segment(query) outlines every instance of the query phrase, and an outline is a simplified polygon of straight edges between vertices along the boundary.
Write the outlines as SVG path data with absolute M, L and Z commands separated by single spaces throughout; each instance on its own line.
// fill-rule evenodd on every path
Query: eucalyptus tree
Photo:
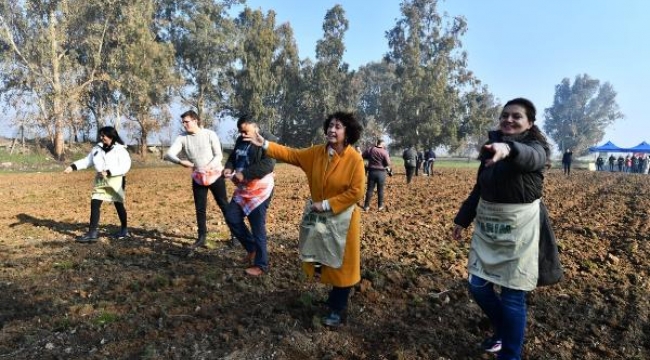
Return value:
M 275 28 L 275 12 L 269 11 L 266 16 L 259 10 L 253 10 L 246 7 L 235 21 L 237 27 L 241 34 L 241 41 L 238 58 L 240 67 L 235 75 L 234 93 L 231 100 L 233 105 L 234 115 L 247 114 L 251 116 L 261 124 L 273 131 L 279 119 L 278 110 L 274 105 L 279 82 L 273 71 L 273 66 L 280 42 L 280 38 Z
M 458 128 L 458 136 L 459 142 L 450 146 L 451 152 L 463 147 L 468 155 L 477 152 L 488 139 L 487 132 L 497 127 L 500 110 L 500 106 L 497 102 L 493 94 L 491 94 L 486 86 L 477 87 L 463 94 L 461 100 L 461 109 L 463 110 L 460 116 L 460 124 Z
M 303 87 L 300 71 L 300 62 L 297 45 L 293 34 L 293 30 L 289 24 L 282 24 L 276 30 L 279 42 L 278 46 L 278 50 L 272 64 L 272 71 L 273 75 L 277 80 L 278 86 L 273 101 L 272 107 L 276 109 L 277 119 L 274 119 L 270 130 L 284 140 L 289 138 L 290 129 L 295 122 L 302 114 L 300 101 Z
M 326 115 L 338 110 L 350 110 L 354 108 L 355 103 L 348 92 L 351 79 L 348 69 L 348 64 L 342 61 L 345 50 L 344 37 L 349 27 L 349 23 L 345 16 L 345 11 L 340 5 L 336 5 L 327 11 L 322 25 L 323 37 L 317 41 L 316 50 L 316 62 L 314 68 L 314 82 L 313 90 L 318 101 L 314 115 L 316 119 L 324 119 Z
M 387 34 L 390 50 L 385 59 L 395 66 L 396 82 L 390 94 L 384 93 L 380 118 L 388 124 L 389 135 L 399 143 L 411 142 L 413 138 L 425 146 L 452 145 L 456 143 L 462 109 L 461 96 L 463 89 L 475 83 L 473 76 L 467 69 L 467 54 L 461 50 L 462 44 L 460 39 L 468 28 L 464 17 L 444 17 L 437 13 L 437 0 L 404 0 L 401 5 L 402 16 Z
M 216 1 L 212 0 L 159 0 L 156 18 L 157 33 L 160 38 L 173 44 L 175 49 L 175 64 L 184 81 L 184 87 L 180 94 L 182 103 L 196 110 L 206 127 L 211 127 L 214 120 L 230 112 L 229 100 L 233 94 L 232 81 L 237 54 L 236 50 L 240 40 L 234 22 L 228 11 L 235 5 L 243 2 L 243 0 Z
M 116 40 L 120 45 L 114 48 L 109 60 L 111 72 L 110 76 L 117 85 L 115 95 L 117 99 L 124 109 L 123 116 L 128 120 L 132 130 L 136 134 L 142 155 L 146 154 L 146 147 L 149 135 L 161 129 L 170 120 L 168 108 L 175 90 L 181 85 L 181 81 L 174 69 L 174 49 L 172 44 L 160 41 L 153 30 L 152 24 L 156 7 L 152 0 L 140 0 L 135 2 L 125 3 L 120 8 L 122 21 L 117 25 Z
M 616 99 L 617 94 L 609 81 L 601 85 L 600 81 L 585 74 L 576 76 L 572 85 L 569 78 L 564 78 L 560 84 L 556 85 L 553 105 L 544 111 L 545 116 L 544 129 L 548 136 L 555 141 L 561 151 L 571 148 L 574 153 L 579 154 L 586 152 L 589 147 L 595 145 L 603 139 L 606 127 L 624 116 L 620 111 Z
M 41 123 L 49 132 L 54 155 L 59 159 L 63 159 L 65 131 L 69 123 L 66 119 L 78 117 L 76 104 L 97 76 L 97 70 L 102 60 L 102 51 L 109 22 L 92 15 L 104 3 L 97 0 L 73 0 L 51 1 L 29 0 L 25 1 L 11 0 L 1 0 L 0 5 L 0 60 L 2 68 L 1 76 L 2 92 L 8 96 L 20 96 L 32 98 L 34 116 L 45 121 Z
M 384 102 L 396 101 L 392 95 L 393 88 L 397 80 L 395 74 L 395 66 L 382 60 L 381 62 L 372 62 L 362 66 L 354 74 L 351 86 L 358 94 L 356 102 L 356 108 L 357 114 L 364 127 L 364 132 L 360 142 L 363 148 L 369 146 L 378 138 L 386 134 L 386 127 L 390 120 L 383 116 L 388 114 L 380 112 Z
M 338 110 L 354 110 L 358 93 L 351 88 L 353 74 L 348 71 L 348 64 L 344 63 L 342 59 L 345 49 L 343 39 L 349 25 L 345 18 L 343 9 L 339 4 L 326 12 L 323 24 L 323 37 L 317 41 L 316 50 L 316 63 L 307 58 L 301 62 L 300 71 L 299 101 L 296 108 L 298 112 L 288 128 L 292 144 L 296 146 L 307 146 L 323 141 L 322 124 L 327 115 Z

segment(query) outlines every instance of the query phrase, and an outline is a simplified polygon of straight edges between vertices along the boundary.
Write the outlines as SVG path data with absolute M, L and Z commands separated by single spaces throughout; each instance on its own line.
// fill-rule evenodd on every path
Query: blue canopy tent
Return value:
M 646 142 L 644 141 L 642 142 L 636 146 L 631 148 L 628 148 L 620 149 L 625 152 L 640 153 L 650 153 L 650 145 Z
M 621 148 L 617 146 L 610 141 L 607 141 L 606 143 L 600 146 L 590 147 L 589 150 L 591 152 L 628 152 L 628 149 Z

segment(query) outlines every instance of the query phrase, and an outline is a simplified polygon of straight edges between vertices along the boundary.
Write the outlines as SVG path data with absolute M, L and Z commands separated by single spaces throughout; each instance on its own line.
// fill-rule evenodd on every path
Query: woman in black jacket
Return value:
M 507 102 L 500 116 L 499 129 L 489 133 L 489 140 L 480 153 L 481 164 L 478 171 L 477 181 L 469 196 L 462 205 L 454 221 L 453 237 L 460 240 L 463 230 L 475 221 L 474 231 L 468 258 L 469 286 L 471 294 L 490 320 L 495 334 L 482 343 L 484 351 L 498 353 L 498 360 L 521 359 L 526 323 L 526 293 L 536 288 L 538 277 L 538 256 L 540 229 L 540 200 L 543 188 L 543 172 L 550 154 L 549 146 L 545 137 L 534 123 L 536 112 L 534 105 L 528 99 L 518 98 Z M 495 292 L 494 285 L 502 287 L 500 294 Z

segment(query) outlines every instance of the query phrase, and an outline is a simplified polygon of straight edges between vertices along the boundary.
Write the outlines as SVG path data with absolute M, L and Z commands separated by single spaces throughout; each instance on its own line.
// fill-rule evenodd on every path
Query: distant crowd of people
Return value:
M 191 185 L 197 224 L 197 237 L 191 249 L 206 247 L 206 209 L 208 193 L 212 194 L 226 221 L 232 237 L 237 239 L 245 252 L 242 261 L 246 275 L 256 277 L 270 272 L 267 247 L 266 218 L 274 191 L 275 164 L 277 160 L 300 168 L 306 175 L 310 196 L 305 205 L 299 239 L 299 254 L 303 270 L 309 278 L 331 286 L 327 302 L 328 312 L 321 320 L 326 327 L 338 327 L 344 323 L 351 290 L 361 279 L 361 210 L 369 211 L 373 193 L 377 189 L 377 210 L 384 210 L 384 188 L 387 176 L 392 176 L 391 161 L 382 139 L 363 152 L 353 146 L 361 137 L 362 125 L 351 112 L 337 112 L 327 116 L 322 125 L 325 143 L 298 150 L 279 144 L 274 136 L 261 130 L 255 120 L 245 115 L 236 121 L 239 134 L 233 150 L 224 163 L 219 138 L 214 131 L 203 128 L 196 112 L 190 110 L 180 116 L 184 131 L 175 140 L 165 156 L 167 160 L 191 170 Z M 468 259 L 468 290 L 491 322 L 493 332 L 480 346 L 485 352 L 497 353 L 497 359 L 521 359 L 527 322 L 526 296 L 541 284 L 544 249 L 540 242 L 552 231 L 547 213 L 541 201 L 545 170 L 549 161 L 550 149 L 545 137 L 535 124 L 536 108 L 528 99 L 516 98 L 506 103 L 500 115 L 498 129 L 489 132 L 489 141 L 482 147 L 476 183 L 454 219 L 451 237 L 461 241 L 465 229 L 474 223 Z M 103 201 L 113 202 L 120 218 L 120 229 L 113 237 L 120 239 L 129 238 L 125 200 L 126 177 L 132 162 L 115 128 L 105 127 L 99 130 L 99 142 L 86 157 L 65 168 L 66 173 L 91 167 L 95 170 L 88 232 L 76 240 L 83 243 L 94 243 L 100 236 L 98 228 L 100 207 Z M 419 151 L 413 145 L 403 152 L 407 184 L 422 171 L 423 176 L 432 176 L 437 154 L 431 148 Z M 231 181 L 235 188 L 229 202 L 226 191 L 226 181 Z
M 628 155 L 624 158 L 621 154 L 617 158 L 613 154 L 608 157 L 607 162 L 600 154 L 596 159 L 596 171 L 602 171 L 619 172 L 643 174 L 648 174 L 650 166 L 650 162 L 648 156 L 641 154 L 636 154 Z M 606 168 L 606 162 L 608 166 Z

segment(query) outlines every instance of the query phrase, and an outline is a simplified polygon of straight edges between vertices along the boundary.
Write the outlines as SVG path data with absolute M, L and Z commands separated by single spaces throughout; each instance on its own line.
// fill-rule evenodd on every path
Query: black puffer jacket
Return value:
M 496 142 L 505 142 L 511 147 L 509 156 L 487 168 L 484 163 L 494 155 L 488 152 L 482 152 L 480 156 L 481 162 L 478 172 L 476 184 L 456 215 L 454 223 L 466 228 L 471 224 L 476 215 L 476 209 L 480 198 L 490 202 L 501 203 L 530 203 L 542 197 L 543 185 L 543 171 L 546 164 L 548 147 L 528 132 L 515 136 L 505 136 L 499 131 L 493 131 L 489 133 L 489 140 L 488 144 Z

